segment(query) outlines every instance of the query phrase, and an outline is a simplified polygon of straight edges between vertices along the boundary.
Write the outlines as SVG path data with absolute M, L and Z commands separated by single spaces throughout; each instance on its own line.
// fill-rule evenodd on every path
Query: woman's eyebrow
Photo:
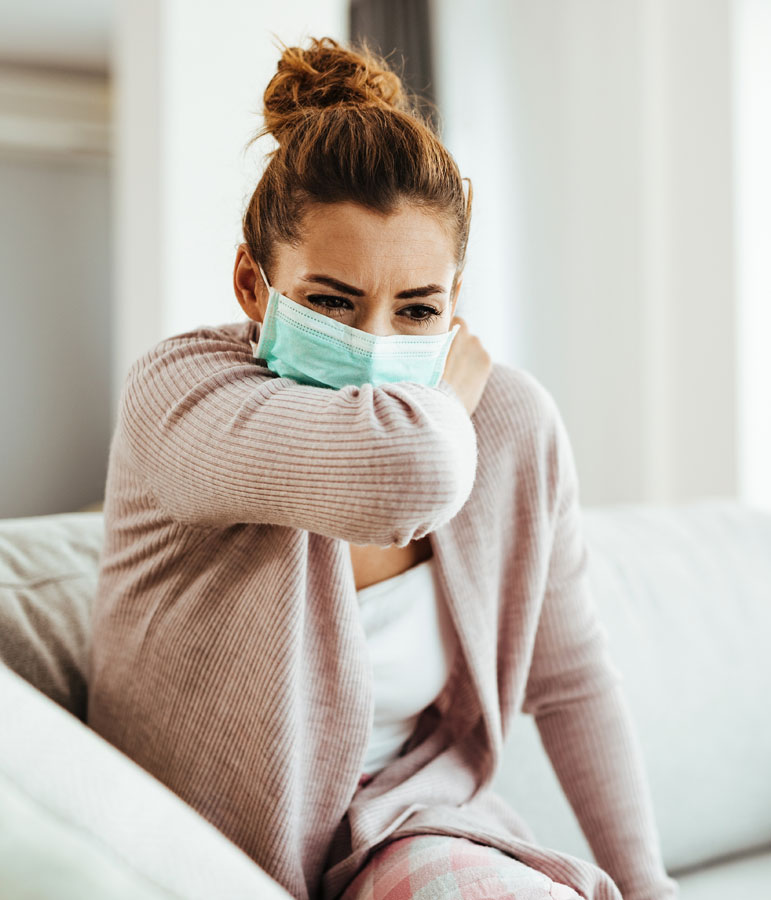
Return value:
M 304 281 L 324 284 L 341 292 L 354 296 L 363 297 L 366 293 L 360 289 L 344 283 L 336 279 L 320 274 L 307 274 L 301 279 Z M 423 287 L 415 288 L 402 291 L 394 295 L 398 299 L 405 299 L 428 296 L 447 293 L 446 289 L 437 284 L 430 284 Z

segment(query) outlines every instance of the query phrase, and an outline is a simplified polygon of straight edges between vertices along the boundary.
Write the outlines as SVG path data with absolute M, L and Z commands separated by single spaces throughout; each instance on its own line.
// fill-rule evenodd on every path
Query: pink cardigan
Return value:
M 596 900 L 656 900 L 678 897 L 678 884 L 664 870 L 643 761 L 627 704 L 587 584 L 577 476 L 568 435 L 551 394 L 528 372 L 496 362 L 478 408 L 470 418 L 452 387 L 444 380 L 435 388 L 409 382 L 326 390 L 275 376 L 253 359 L 249 340 L 258 340 L 259 324 L 250 320 L 196 329 L 164 340 L 134 363 L 125 382 L 110 451 L 104 506 L 105 539 L 95 600 L 87 724 L 181 796 L 299 900 L 334 900 L 368 859 L 370 848 L 401 836 L 428 832 L 464 836 L 499 848 Z M 374 703 L 347 542 L 401 546 L 429 534 L 439 578 L 463 650 L 440 697 L 423 714 L 404 754 L 359 789 Z M 538 844 L 529 825 L 490 787 L 512 719 L 520 710 L 534 715 L 545 748 L 595 856 L 596 864 Z

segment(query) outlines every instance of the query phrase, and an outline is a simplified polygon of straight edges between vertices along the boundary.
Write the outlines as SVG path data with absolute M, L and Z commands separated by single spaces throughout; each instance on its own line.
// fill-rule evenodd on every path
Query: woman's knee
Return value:
M 432 834 L 407 836 L 393 841 L 378 849 L 342 894 L 339 900 L 384 900 L 389 896 L 407 899 L 419 894 L 422 900 L 581 900 L 580 895 L 567 885 L 554 881 L 542 872 L 495 848 L 460 837 Z

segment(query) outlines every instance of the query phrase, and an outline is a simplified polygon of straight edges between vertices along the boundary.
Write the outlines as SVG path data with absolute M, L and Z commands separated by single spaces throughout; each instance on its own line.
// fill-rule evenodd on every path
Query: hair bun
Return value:
M 264 114 L 265 126 L 262 133 L 272 133 L 280 142 L 282 134 L 291 129 L 309 110 L 344 105 L 377 106 L 410 111 L 411 100 L 398 75 L 388 68 L 384 60 L 363 44 L 359 50 L 347 49 L 331 37 L 311 38 L 310 48 L 288 47 L 282 43 L 283 53 L 278 63 L 277 71 L 268 84 L 264 94 Z

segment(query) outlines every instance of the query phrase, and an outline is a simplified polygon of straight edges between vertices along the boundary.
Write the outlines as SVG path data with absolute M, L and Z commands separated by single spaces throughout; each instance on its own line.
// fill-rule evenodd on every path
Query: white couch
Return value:
M 609 632 L 613 659 L 622 673 L 646 761 L 667 870 L 679 881 L 683 900 L 771 899 L 771 513 L 723 500 L 711 499 L 676 507 L 620 506 L 584 509 L 585 532 L 590 552 L 589 576 L 600 615 Z M 5 900 L 99 898 L 256 898 L 275 900 L 289 896 L 230 841 L 167 788 L 84 725 L 90 605 L 95 586 L 102 535 L 101 511 L 0 520 L 0 797 L 0 896 Z M 540 743 L 532 718 L 522 715 L 515 722 L 506 744 L 506 757 L 494 785 L 529 822 L 541 843 L 589 859 L 593 857 Z

